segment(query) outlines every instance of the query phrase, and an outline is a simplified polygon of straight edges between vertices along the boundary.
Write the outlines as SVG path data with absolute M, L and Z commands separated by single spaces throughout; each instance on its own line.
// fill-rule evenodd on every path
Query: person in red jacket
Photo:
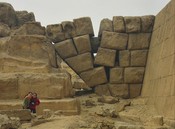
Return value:
M 33 93 L 32 96 L 32 98 L 30 100 L 29 109 L 30 109 L 32 113 L 36 113 L 36 105 L 37 107 L 40 103 L 40 101 L 37 97 L 37 93 Z

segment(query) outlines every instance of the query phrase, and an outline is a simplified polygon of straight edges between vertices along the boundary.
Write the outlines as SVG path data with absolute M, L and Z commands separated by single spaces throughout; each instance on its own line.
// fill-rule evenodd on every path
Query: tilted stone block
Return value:
M 119 66 L 126 67 L 130 65 L 130 51 L 128 50 L 122 50 L 124 51 L 119 51 Z
M 100 45 L 100 42 L 98 37 L 91 37 L 90 40 L 92 51 L 93 53 L 97 53 L 98 49 Z
M 122 33 L 126 32 L 125 23 L 124 22 L 124 18 L 121 16 L 114 16 L 113 19 L 113 24 L 114 32 L 117 32 Z
M 58 52 L 58 53 L 63 59 L 75 56 L 77 55 L 77 52 L 72 40 L 70 39 L 54 44 L 57 52 Z
M 74 42 L 75 45 L 78 52 L 78 54 L 86 53 L 87 52 L 91 52 L 91 45 L 89 35 L 85 35 L 81 36 L 73 38 Z
M 127 83 L 138 83 L 136 84 L 141 83 L 143 82 L 144 73 L 145 69 L 144 67 L 127 67 L 129 68 L 125 68 L 124 73 L 124 82 Z
M 73 23 L 74 22 L 69 21 L 65 21 L 61 23 L 63 28 L 63 32 L 65 33 L 65 38 L 68 39 L 76 36 L 76 32 L 75 27 Z
M 46 28 L 47 37 L 53 42 L 55 43 L 65 40 L 65 35 L 63 31 L 62 26 L 61 24 L 51 24 L 53 25 L 48 25 Z
M 129 33 L 136 33 L 137 31 L 137 33 L 141 31 L 141 21 L 140 17 L 136 17 L 128 16 L 129 17 L 124 17 L 125 22 L 126 26 L 126 32 Z
M 151 38 L 151 33 L 140 33 L 136 34 L 129 34 L 128 49 L 132 50 L 137 49 L 148 49 L 149 47 L 150 42 Z
M 115 65 L 116 54 L 116 50 L 107 49 L 103 48 L 99 48 L 97 52 L 97 56 L 96 54 L 94 63 L 100 65 L 106 66 L 110 66 L 111 67 Z
M 128 84 L 110 84 L 109 87 L 111 94 L 111 96 L 116 97 L 129 98 L 128 88 Z
M 123 75 L 124 77 L 124 72 L 123 68 L 111 68 L 110 71 L 110 83 L 119 83 L 117 84 L 123 83 L 124 78 Z
M 68 64 L 76 73 L 80 73 L 88 70 L 93 68 L 93 64 L 92 57 L 91 53 L 85 53 L 74 57 L 68 58 L 65 60 Z
M 131 66 L 145 66 L 146 65 L 147 57 L 148 50 L 134 50 L 136 51 L 131 51 Z
M 142 84 L 130 84 L 129 87 L 129 92 L 130 98 L 134 98 L 140 96 L 141 92 Z
M 148 16 L 143 16 L 141 17 L 142 27 L 141 32 L 149 32 L 147 33 L 152 32 L 154 24 L 155 16 L 151 15 L 146 15 Z
M 100 27 L 99 31 L 98 36 L 101 36 L 103 31 L 106 31 L 113 32 L 113 25 L 111 20 L 106 18 L 104 19 L 100 22 Z
M 94 36 L 94 33 L 91 19 L 89 18 L 91 17 L 84 17 L 76 19 L 72 20 L 74 21 L 74 24 L 76 29 L 76 33 L 78 36 L 83 35 L 90 34 L 88 35 Z
M 111 95 L 109 89 L 109 85 L 107 84 L 102 84 L 104 85 L 99 85 L 95 87 L 95 92 L 96 94 L 101 96 L 102 95 L 110 96 Z
M 121 33 L 111 32 L 103 31 L 101 43 L 101 47 L 112 49 L 121 50 L 127 49 L 126 48 L 128 40 L 128 34 Z
M 104 67 L 97 67 L 99 68 L 95 68 L 92 70 L 87 71 L 80 74 L 80 77 L 86 82 L 89 87 L 93 87 L 98 85 L 106 83 L 107 81 L 106 73 Z

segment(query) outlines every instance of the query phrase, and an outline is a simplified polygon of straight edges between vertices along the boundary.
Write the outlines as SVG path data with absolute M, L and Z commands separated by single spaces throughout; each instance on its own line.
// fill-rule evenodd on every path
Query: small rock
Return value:
M 115 98 L 111 96 L 103 96 L 99 98 L 98 97 L 98 102 L 106 103 L 111 104 L 113 104 L 119 102 L 119 99 L 117 98 Z
M 91 106 L 89 107 L 93 106 L 96 106 L 95 102 L 92 100 L 86 100 L 85 102 L 85 106 Z

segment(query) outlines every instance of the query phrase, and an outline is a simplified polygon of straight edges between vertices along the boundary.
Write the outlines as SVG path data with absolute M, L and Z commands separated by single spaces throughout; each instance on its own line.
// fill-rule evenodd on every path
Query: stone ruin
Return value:
M 18 104 L 12 106 L 3 100 L 21 99 L 30 91 L 38 93 L 41 99 L 43 99 L 42 106 L 39 107 L 39 114 L 43 109 L 64 110 L 65 114 L 80 114 L 79 102 L 75 98 L 71 98 L 75 95 L 74 89 L 93 89 L 96 94 L 101 95 L 110 95 L 114 97 L 133 98 L 140 96 L 148 99 L 147 104 L 154 105 L 160 114 L 170 119 L 175 120 L 175 47 L 174 43 L 175 39 L 175 19 L 175 1 L 172 0 L 156 17 L 151 15 L 134 17 L 130 17 L 114 16 L 112 20 L 104 19 L 101 22 L 98 37 L 94 37 L 94 33 L 90 17 L 77 18 L 72 21 L 65 21 L 59 24 L 53 24 L 49 25 L 45 28 L 38 22 L 36 22 L 34 14 L 26 11 L 15 11 L 11 5 L 6 3 L 0 3 L 0 79 L 0 99 L 2 100 L 0 104 L 0 110 L 9 109 L 19 109 L 21 101 L 17 101 Z

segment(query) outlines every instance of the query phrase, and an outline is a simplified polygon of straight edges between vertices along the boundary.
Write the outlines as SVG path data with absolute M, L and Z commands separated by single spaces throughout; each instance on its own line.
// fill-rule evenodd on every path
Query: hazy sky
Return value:
M 87 16 L 91 17 L 91 19 L 93 23 L 94 30 L 97 35 L 99 27 L 100 22 L 103 18 L 107 18 L 112 19 L 113 16 L 135 16 L 150 15 L 155 15 L 171 0 L 0 0 L 0 2 L 6 2 L 11 3 L 15 10 L 26 10 L 29 12 L 34 12 L 36 20 L 41 22 L 42 25 L 45 26 L 49 24 L 53 24 L 60 23 L 63 21 L 71 21 L 75 18 L 77 18 Z

